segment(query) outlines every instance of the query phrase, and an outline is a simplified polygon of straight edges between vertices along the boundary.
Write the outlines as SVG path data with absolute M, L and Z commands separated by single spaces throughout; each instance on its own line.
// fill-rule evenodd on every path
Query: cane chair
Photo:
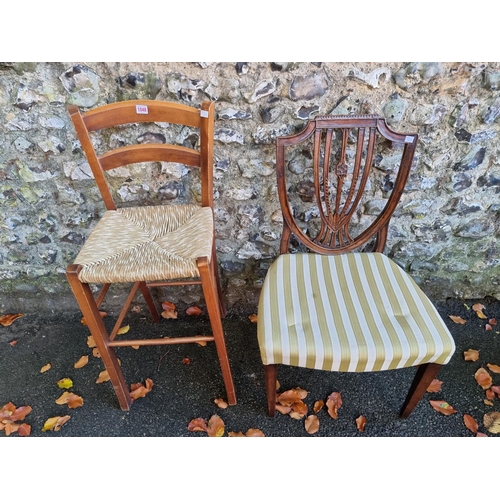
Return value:
M 128 410 L 132 401 L 114 348 L 122 346 L 164 345 L 206 341 L 215 341 L 229 404 L 236 404 L 234 385 L 225 344 L 221 319 L 226 313 L 222 298 L 216 258 L 213 216 L 213 164 L 214 104 L 206 101 L 200 109 L 175 103 L 145 100 L 121 102 L 102 106 L 83 113 L 74 105 L 68 107 L 69 114 L 107 209 L 81 249 L 73 264 L 67 266 L 67 278 L 107 370 L 122 410 Z M 155 323 L 161 320 L 149 288 L 169 285 L 201 285 L 213 335 L 185 337 L 116 340 L 116 336 L 137 292 L 141 291 Z M 108 172 L 116 168 L 137 163 L 140 167 L 151 162 L 168 162 L 199 169 L 201 186 L 201 203 L 173 203 L 156 205 L 119 207 L 114 199 Z M 117 130 L 113 127 L 167 123 L 185 126 L 199 135 L 199 141 L 185 141 L 183 146 L 165 143 L 162 139 L 109 149 L 102 154 L 95 145 L 107 141 L 94 139 L 93 134 L 104 129 Z M 99 311 L 111 283 L 133 283 L 131 291 L 112 330 L 108 332 Z M 95 297 L 90 285 L 102 288 Z M 187 147 L 193 142 L 199 143 L 199 147 Z
M 389 129 L 384 119 L 374 115 L 358 116 L 323 116 L 311 120 L 300 133 L 277 138 L 276 149 L 277 184 L 283 220 L 280 254 L 268 269 L 259 298 L 257 329 L 259 346 L 265 373 L 268 413 L 275 416 L 277 369 L 279 364 L 338 372 L 369 372 L 418 366 L 414 380 L 400 413 L 404 419 L 411 413 L 442 365 L 448 363 L 455 349 L 454 340 L 436 309 L 409 275 L 384 253 L 388 232 L 388 225 L 403 192 L 411 167 L 418 138 L 416 134 L 397 133 Z

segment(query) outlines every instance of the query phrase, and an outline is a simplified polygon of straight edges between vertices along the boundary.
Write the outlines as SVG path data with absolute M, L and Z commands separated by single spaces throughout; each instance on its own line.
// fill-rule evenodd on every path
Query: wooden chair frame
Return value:
M 134 283 L 127 299 L 111 332 L 107 331 L 100 314 L 99 309 L 110 287 L 110 283 L 105 283 L 95 298 L 88 283 L 81 282 L 79 278 L 80 266 L 72 264 L 67 267 L 67 278 L 107 370 L 122 410 L 130 409 L 131 400 L 128 387 L 113 348 L 126 346 L 183 344 L 204 341 L 215 341 L 229 405 L 236 404 L 235 391 L 223 333 L 222 318 L 226 315 L 217 264 L 214 236 L 211 258 L 202 257 L 197 260 L 199 279 L 172 280 Z M 134 163 L 162 161 L 180 163 L 200 169 L 202 193 L 201 206 L 213 208 L 213 160 L 214 104 L 205 101 L 199 109 L 175 103 L 145 100 L 134 100 L 105 105 L 82 114 L 76 106 L 69 106 L 68 111 L 104 202 L 107 210 L 117 210 L 117 205 L 113 198 L 104 172 L 118 167 Z M 190 337 L 116 340 L 116 335 L 137 292 L 141 291 L 154 322 L 159 322 L 161 317 L 157 310 L 150 292 L 151 287 L 201 285 L 207 308 L 213 335 Z M 200 133 L 200 151 L 181 146 L 168 144 L 138 144 L 115 149 L 98 156 L 92 144 L 90 132 L 125 124 L 143 122 L 165 122 L 197 128 Z
M 292 234 L 309 251 L 326 255 L 337 255 L 358 249 L 369 242 L 374 240 L 373 252 L 383 252 L 386 244 L 389 223 L 402 194 L 409 175 L 417 144 L 418 135 L 397 133 L 388 128 L 384 119 L 375 115 L 353 116 L 325 116 L 312 119 L 300 133 L 284 137 L 278 137 L 276 141 L 276 164 L 278 193 L 283 219 L 283 228 L 280 246 L 280 254 L 289 253 Z M 402 147 L 402 158 L 393 188 L 385 206 L 374 222 L 364 231 L 356 236 L 351 236 L 349 226 L 358 206 L 374 161 L 374 148 L 377 130 L 387 140 Z M 314 144 L 313 168 L 314 172 L 315 197 L 319 208 L 321 223 L 321 228 L 314 238 L 304 232 L 297 223 L 289 201 L 289 193 L 286 178 L 287 163 L 286 158 L 286 147 L 299 145 L 311 137 Z M 341 134 L 340 158 L 335 168 L 337 183 L 337 193 L 341 190 L 348 171 L 346 152 L 348 144 L 349 134 L 352 129 L 357 129 L 359 133 L 352 174 L 359 184 L 359 191 L 355 192 L 356 183 L 352 183 L 343 206 L 338 194 L 332 207 L 328 182 L 332 141 L 336 130 Z M 438 372 L 442 365 L 434 363 L 427 363 L 419 366 L 407 397 L 399 415 L 404 418 L 408 417 Z M 276 408 L 276 396 L 277 364 L 264 365 L 268 412 L 270 416 L 275 416 Z M 324 157 L 320 156 L 320 146 L 322 139 L 324 146 Z M 363 141 L 367 142 L 366 153 L 363 152 Z M 317 200 L 329 200 L 322 204 Z

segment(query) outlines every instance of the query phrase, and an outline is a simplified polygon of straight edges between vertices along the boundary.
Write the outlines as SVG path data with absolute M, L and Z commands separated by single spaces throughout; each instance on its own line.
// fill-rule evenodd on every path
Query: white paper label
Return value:
M 136 113 L 139 114 L 148 114 L 148 106 L 146 105 L 136 105 Z
M 412 136 L 406 136 L 405 138 L 405 142 L 408 143 L 413 143 L 414 139 Z
M 209 114 L 208 111 L 204 110 L 200 110 L 200 116 L 204 118 L 208 118 Z

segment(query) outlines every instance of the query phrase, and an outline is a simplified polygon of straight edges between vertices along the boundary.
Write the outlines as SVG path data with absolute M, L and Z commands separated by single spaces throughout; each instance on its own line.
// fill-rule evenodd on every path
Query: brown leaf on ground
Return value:
M 485 308 L 486 307 L 482 304 L 478 303 L 472 306 L 472 308 L 476 313 L 479 318 L 483 319 L 487 319 L 487 317 L 483 312 L 483 311 Z
M 476 372 L 474 376 L 478 384 L 485 390 L 490 388 L 492 384 L 492 378 L 488 372 L 483 368 L 481 366 Z
M 11 415 L 10 414 L 9 420 L 16 421 L 20 421 L 25 419 L 28 414 L 32 411 L 32 407 L 30 406 L 23 406 L 15 408 Z
M 252 323 L 256 323 L 258 320 L 258 315 L 256 314 L 252 314 L 248 316 L 248 318 Z
M 87 338 L 87 344 L 89 348 L 95 348 L 97 347 L 95 342 L 92 336 L 90 334 Z
M 15 346 L 18 342 L 19 341 L 15 339 L 11 341 L 8 343 L 12 346 Z
M 294 403 L 302 402 L 300 401 L 304 398 L 302 397 L 301 396 L 301 392 L 300 392 L 295 389 L 291 389 L 289 390 L 277 395 L 277 400 L 281 405 L 286 406 L 290 406 Z
M 429 402 L 434 409 L 440 413 L 444 415 L 450 415 L 457 412 L 454 408 L 445 401 L 441 400 L 438 401 L 434 400 L 430 400 Z
M 469 430 L 475 434 L 477 434 L 478 430 L 478 424 L 476 420 L 470 415 L 466 414 L 464 414 L 463 419 L 465 425 Z
M 494 403 L 491 401 L 487 399 L 485 399 L 483 400 L 484 404 L 485 404 L 489 406 L 494 406 Z
M 323 400 L 319 400 L 314 403 L 313 408 L 314 413 L 318 413 L 324 406 L 324 404 L 325 404 Z
M 365 417 L 361 415 L 356 420 L 356 424 L 359 431 L 362 432 L 364 431 L 364 428 L 367 422 Z
M 97 358 L 101 358 L 100 352 L 99 351 L 97 347 L 95 347 L 92 352 L 93 356 Z
M 220 398 L 216 398 L 214 401 L 214 402 L 218 407 L 222 409 L 226 409 L 228 407 L 228 403 L 227 402 Z
M 483 423 L 485 428 L 491 433 L 496 434 L 500 433 L 500 412 L 496 411 L 487 413 L 483 417 Z
M 342 405 L 342 400 L 341 396 L 339 392 L 332 392 L 328 397 L 326 403 L 326 407 L 327 405 L 329 415 L 333 418 L 336 419 L 338 418 L 338 411 L 341 407 Z
M 197 316 L 202 314 L 202 309 L 196 306 L 190 306 L 190 307 L 186 309 L 186 314 L 190 316 Z
M 485 391 L 485 396 L 486 398 L 491 400 L 495 398 L 495 394 L 493 390 L 490 388 Z
M 190 358 L 186 358 L 188 357 L 182 359 L 182 363 L 186 365 L 189 365 L 191 362 Z
M 319 431 L 320 423 L 319 418 L 315 415 L 311 415 L 306 418 L 304 423 L 305 429 L 308 434 L 314 434 Z
M 176 306 L 175 304 L 168 301 L 163 301 L 161 305 L 163 310 L 176 310 Z
M 302 400 L 306 398 L 309 392 L 299 387 L 297 387 L 294 389 L 298 394 L 299 396 Z
M 132 384 L 131 387 L 130 396 L 132 400 L 136 400 L 136 399 L 144 397 L 153 389 L 154 383 L 150 378 L 146 378 L 145 384 L 139 383 Z
M 282 414 L 289 414 L 291 411 L 291 407 L 289 406 L 285 406 L 278 404 L 276 404 L 276 410 Z
M 161 316 L 166 319 L 177 319 L 178 315 L 177 311 L 173 310 L 166 310 L 161 313 Z
M 108 370 L 104 370 L 100 372 L 96 381 L 97 384 L 105 382 L 110 380 L 110 377 L 108 372 L 106 371 Z
M 459 324 L 465 324 L 466 322 L 467 321 L 459 316 L 450 315 L 449 317 L 454 323 Z
M 201 346 L 204 347 L 207 345 L 207 341 L 200 341 L 198 342 L 195 343 Z M 197 336 L 200 337 L 202 336 Z M 196 335 L 195 337 L 197 337 Z
M 240 431 L 237 432 L 231 431 L 228 432 L 228 437 L 247 437 L 244 433 Z
M 477 361 L 479 358 L 479 351 L 471 349 L 469 349 L 463 353 L 464 359 L 466 361 Z
M 188 430 L 192 432 L 207 432 L 207 424 L 206 420 L 200 417 L 192 420 L 188 423 Z
M 69 405 L 67 406 L 72 409 L 77 408 L 83 405 L 84 401 L 82 397 L 70 392 L 65 391 L 55 402 L 60 405 L 65 404 Z
M 430 384 L 426 392 L 432 393 L 436 393 L 441 391 L 441 389 L 443 382 L 437 379 L 434 379 Z
M 249 428 L 245 434 L 246 437 L 265 437 L 265 434 L 259 429 L 253 428 Z
M 490 318 L 488 321 L 489 324 L 494 326 L 497 325 L 497 319 L 495 318 Z
M 500 399 L 500 386 L 491 386 L 490 390 L 491 389 Z
M 79 369 L 83 367 L 88 364 L 89 359 L 88 355 L 83 355 L 85 356 L 81 356 L 81 357 L 74 365 L 74 367 L 75 369 Z
M 4 315 L 0 315 L 0 325 L 5 326 L 3 327 L 9 326 L 16 320 L 24 316 L 24 314 L 2 314 Z
M 52 431 L 59 431 L 64 424 L 71 418 L 68 414 L 64 416 L 58 416 L 49 418 L 44 424 L 43 428 L 42 429 L 43 432 L 51 430 Z
M 492 326 L 490 324 L 486 324 L 485 326 L 485 330 L 487 331 L 491 331 L 492 330 Z
M 18 435 L 21 436 L 26 437 L 24 436 L 29 436 L 31 432 L 31 425 L 27 424 L 28 423 L 24 423 L 20 425 L 18 429 Z
M 488 437 L 486 434 L 479 432 L 476 434 L 476 437 Z
M 301 418 L 307 415 L 308 411 L 308 406 L 302 401 L 298 401 L 300 402 L 296 402 L 291 405 L 291 410 L 290 416 L 293 413 L 300 415 L 300 419 Z
M 500 366 L 495 364 L 491 364 L 489 363 L 486 365 L 488 369 L 494 373 L 500 373 Z
M 209 437 L 223 437 L 225 430 L 225 425 L 222 419 L 218 415 L 214 414 L 209 420 L 207 426 L 207 432 Z
M 49 363 L 47 364 L 46 364 L 40 369 L 40 373 L 43 373 L 47 371 L 51 368 L 51 364 Z
M 108 313 L 104 311 L 99 311 L 99 313 L 102 319 L 108 315 Z M 84 317 L 81 318 L 81 323 L 86 326 L 87 326 L 87 323 Z

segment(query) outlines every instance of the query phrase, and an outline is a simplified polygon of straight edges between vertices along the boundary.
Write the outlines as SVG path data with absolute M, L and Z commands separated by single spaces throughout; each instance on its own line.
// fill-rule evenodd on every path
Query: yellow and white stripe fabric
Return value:
M 134 207 L 106 211 L 77 256 L 75 263 L 83 266 L 78 276 L 80 281 L 90 283 L 108 283 L 164 280 L 199 276 L 196 259 L 200 257 L 211 259 L 213 239 L 213 216 L 211 208 L 189 205 L 182 205 Z
M 281 254 L 268 270 L 260 296 L 258 312 L 258 338 L 263 364 L 283 364 L 331 371 L 352 372 L 367 372 L 407 367 L 428 363 L 447 364 L 455 350 L 455 343 L 448 329 L 434 306 L 409 275 L 382 253 L 354 253 L 332 256 L 309 253 Z

